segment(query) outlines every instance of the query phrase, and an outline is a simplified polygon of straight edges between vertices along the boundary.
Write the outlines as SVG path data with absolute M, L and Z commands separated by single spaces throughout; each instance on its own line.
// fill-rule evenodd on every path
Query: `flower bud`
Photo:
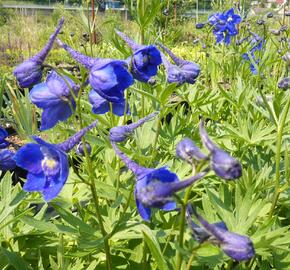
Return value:
M 217 175 L 222 178 L 227 180 L 231 180 L 239 178 L 242 174 L 242 168 L 240 163 L 228 153 L 221 149 L 211 141 L 204 127 L 204 123 L 201 120 L 199 128 L 200 132 L 200 136 L 205 147 L 210 151 L 211 155 L 211 167 L 216 174 Z
M 121 142 L 125 140 L 132 134 L 135 129 L 143 124 L 155 116 L 158 112 L 155 112 L 143 118 L 138 121 L 128 125 L 122 126 L 118 126 L 111 128 L 110 133 L 110 141 L 113 142 Z
M 263 20 L 258 20 L 255 22 L 259 25 L 264 25 L 265 23 L 265 21 Z
M 192 163 L 192 159 L 199 161 L 208 159 L 208 155 L 207 157 L 204 153 L 203 154 L 200 150 L 193 142 L 193 141 L 188 138 L 184 138 L 184 139 L 180 141 L 177 145 L 176 150 L 176 155 L 180 158 L 190 163 Z
M 202 29 L 205 25 L 205 23 L 196 23 L 195 27 L 197 28 L 195 29 Z
M 85 151 L 84 149 L 86 148 L 88 154 L 90 155 L 91 153 L 91 146 L 90 144 L 86 142 L 85 144 L 85 148 L 82 142 L 81 142 L 77 145 L 76 150 L 76 154 L 81 156 L 85 156 Z

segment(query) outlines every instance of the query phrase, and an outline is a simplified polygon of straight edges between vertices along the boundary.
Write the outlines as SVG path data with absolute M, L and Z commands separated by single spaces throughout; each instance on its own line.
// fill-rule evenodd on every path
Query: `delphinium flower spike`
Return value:
M 72 80 L 66 76 L 62 77 L 54 71 L 48 75 L 46 82 L 35 85 L 30 92 L 29 96 L 32 103 L 43 110 L 40 130 L 45 130 L 49 129 L 53 127 L 60 121 L 66 121 L 72 114 L 76 106 L 74 98 L 77 94 L 79 90 L 79 86 L 74 84 Z
M 216 174 L 217 175 L 227 180 L 231 180 L 239 178 L 242 174 L 242 168 L 240 163 L 228 153 L 221 149 L 215 144 L 212 141 L 209 137 L 204 127 L 204 123 L 202 119 L 199 126 L 199 128 L 200 136 L 205 147 L 209 150 L 211 155 L 210 156 L 211 166 L 213 170 Z
M 179 180 L 176 174 L 170 171 L 165 167 L 160 168 L 156 169 L 150 168 L 145 168 L 141 166 L 127 157 L 124 153 L 120 151 L 115 142 L 111 142 L 112 146 L 116 153 L 123 161 L 130 170 L 136 175 L 135 196 L 136 203 L 139 213 L 144 220 L 149 221 L 151 216 L 151 208 L 157 208 L 168 211 L 176 209 L 176 202 L 171 198 L 175 193 L 191 185 L 195 182 L 203 177 L 207 174 L 207 170 L 204 171 L 183 181 L 179 181 Z
M 133 56 L 128 59 L 131 64 L 131 72 L 134 78 L 142 82 L 147 82 L 151 77 L 156 75 L 158 70 L 157 68 L 162 62 L 160 53 L 156 46 L 152 45 L 140 45 L 135 42 L 122 32 L 115 30 L 118 35 L 122 38 L 133 51 Z
M 110 140 L 113 142 L 120 142 L 124 141 L 127 137 L 131 135 L 136 128 L 140 126 L 154 117 L 159 113 L 157 112 L 155 112 L 141 119 L 136 122 L 127 125 L 121 126 L 117 126 L 110 129 Z
M 86 56 L 71 48 L 67 45 L 63 43 L 59 40 L 57 40 L 58 44 L 62 47 L 78 62 L 85 67 L 90 70 L 89 78 L 89 82 L 93 90 L 98 93 L 98 95 L 109 102 L 116 103 L 124 103 L 124 90 L 134 83 L 134 81 L 131 75 L 127 69 L 128 65 L 126 61 L 122 60 L 111 59 L 93 58 Z
M 68 158 L 66 152 L 70 151 L 81 139 L 87 131 L 95 126 L 97 122 L 95 122 L 81 130 L 64 142 L 59 144 L 51 144 L 46 142 L 40 138 L 35 136 L 32 137 L 36 143 L 29 143 L 21 147 L 15 154 L 14 158 L 16 165 L 28 171 L 27 180 L 22 188 L 27 192 L 40 191 L 46 201 L 50 201 L 57 196 L 66 182 L 69 172 L 69 167 Z
M 210 224 L 193 209 L 192 208 L 192 212 L 200 223 L 205 231 L 209 236 L 209 240 L 213 243 L 219 246 L 228 256 L 237 261 L 242 261 L 249 260 L 255 256 L 255 252 L 252 241 L 249 237 L 242 235 L 237 234 L 229 231 L 221 225 L 214 224 Z
M 182 59 L 178 57 L 168 48 L 159 42 L 158 44 L 170 57 L 174 62 L 178 68 L 179 68 L 182 75 L 178 74 L 177 73 L 177 77 L 183 78 L 184 77 L 185 82 L 190 83 L 188 84 L 193 84 L 196 82 L 196 78 L 199 76 L 200 72 L 200 67 L 196 63 L 185 60 Z M 176 69 L 175 67 L 171 67 L 172 71 L 172 73 L 167 75 L 168 78 L 172 78 L 172 77 L 176 76 Z M 168 65 L 168 62 L 165 61 L 165 65 Z M 166 69 L 168 70 L 169 67 L 170 70 L 170 66 Z M 176 79 L 175 82 L 177 81 Z
M 58 35 L 61 29 L 64 22 L 64 18 L 61 18 L 61 19 L 58 24 L 55 31 L 50 37 L 50 38 L 48 42 L 45 46 L 39 53 L 27 60 L 22 63 L 15 68 L 13 73 L 21 87 L 30 87 L 37 83 L 41 82 L 42 75 L 43 63 L 45 60 L 52 47 L 57 35 Z
M 194 143 L 191 139 L 188 138 L 184 138 L 177 144 L 176 149 L 176 155 L 180 158 L 188 162 L 188 163 L 192 163 L 193 159 L 197 161 L 207 160 L 209 157 L 203 153 L 201 151 Z

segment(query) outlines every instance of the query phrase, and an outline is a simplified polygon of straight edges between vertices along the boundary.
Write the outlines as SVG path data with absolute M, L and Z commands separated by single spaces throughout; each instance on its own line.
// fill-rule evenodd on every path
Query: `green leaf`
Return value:
M 167 270 L 169 269 L 164 258 L 164 256 L 161 251 L 159 244 L 155 236 L 152 232 L 146 225 L 142 225 L 142 231 L 144 240 L 149 248 L 151 253 L 157 264 L 158 269 L 163 270 Z
M 8 259 L 9 263 L 10 264 L 17 270 L 30 270 L 32 269 L 29 265 L 21 256 L 14 252 L 11 252 L 7 250 L 2 247 L 0 247 L 1 252 L 2 252 L 7 259 Z

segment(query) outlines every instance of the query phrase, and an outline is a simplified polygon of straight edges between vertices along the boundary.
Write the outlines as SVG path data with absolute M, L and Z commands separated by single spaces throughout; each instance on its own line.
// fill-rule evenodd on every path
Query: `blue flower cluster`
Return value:
M 238 28 L 237 30 L 236 25 L 240 23 L 242 19 L 240 15 L 234 13 L 234 9 L 232 8 L 228 10 L 228 11 L 216 13 L 210 16 L 208 19 L 209 24 L 213 26 L 213 34 L 214 34 L 216 38 L 216 42 L 219 43 L 223 42 L 227 45 L 229 45 L 231 41 L 231 37 L 235 37 L 238 33 Z

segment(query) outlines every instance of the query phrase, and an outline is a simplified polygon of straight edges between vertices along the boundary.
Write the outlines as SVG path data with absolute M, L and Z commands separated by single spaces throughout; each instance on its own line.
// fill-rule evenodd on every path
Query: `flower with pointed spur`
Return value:
M 179 86 L 186 82 L 190 84 L 195 84 L 196 80 L 200 73 L 200 67 L 196 63 L 184 60 L 176 56 L 172 51 L 162 44 L 158 43 L 159 46 L 168 54 L 175 64 L 171 64 L 163 54 L 162 55 L 163 64 L 164 64 L 167 74 L 167 81 L 170 83 L 177 82 Z
M 157 68 L 162 62 L 160 53 L 156 46 L 152 45 L 147 46 L 143 45 L 140 45 L 136 43 L 122 32 L 115 30 L 117 34 L 121 37 L 132 50 L 134 55 L 128 59 L 131 64 L 131 72 L 134 78 L 142 82 L 147 82 L 151 77 L 156 75 L 158 70 Z
M 30 100 L 38 107 L 43 109 L 41 125 L 40 130 L 45 130 L 49 129 L 53 127 L 60 121 L 66 121 L 72 114 L 76 106 L 75 101 L 73 96 L 77 94 L 79 90 L 79 86 L 74 84 L 72 80 L 66 76 L 62 77 L 54 71 L 48 75 L 46 82 L 35 85 L 30 92 Z
M 110 129 L 110 141 L 113 142 L 121 142 L 127 139 L 133 132 L 136 128 L 142 125 L 154 117 L 159 113 L 157 112 L 155 112 L 141 119 L 136 122 L 127 125 L 121 126 L 117 126 Z
M 7 132 L 4 128 L 0 126 L 0 149 L 6 148 L 9 144 L 9 142 L 4 139 L 7 137 L 8 137 L 8 133 Z
M 22 63 L 15 68 L 13 72 L 19 84 L 22 88 L 34 86 L 33 85 L 40 82 L 42 77 L 42 66 L 46 58 L 52 47 L 57 35 L 58 35 L 64 22 L 64 18 L 62 18 L 59 22 L 57 27 L 55 31 L 50 37 L 50 38 L 48 42 L 45 46 L 39 53 L 27 60 Z
M 158 208 L 166 211 L 170 211 L 176 209 L 176 203 L 171 197 L 177 192 L 184 189 L 206 175 L 207 171 L 202 172 L 185 180 L 181 181 L 180 182 L 176 174 L 170 171 L 165 167 L 160 168 L 156 169 L 143 167 L 131 160 L 123 153 L 119 149 L 115 143 L 111 141 L 112 146 L 116 153 L 123 161 L 130 170 L 135 174 L 136 178 L 135 193 L 134 191 L 137 208 L 140 215 L 144 220 L 149 221 L 151 216 L 151 208 Z
M 216 42 L 221 44 L 222 40 L 226 45 L 230 45 L 231 37 L 236 36 L 238 33 L 236 26 L 238 24 L 242 21 L 242 19 L 240 15 L 234 13 L 234 8 L 232 8 L 228 10 L 228 11 L 216 13 L 212 15 L 208 18 L 209 23 L 213 26 L 213 33 L 216 37 Z
M 13 158 L 15 153 L 7 149 L 2 149 L 4 150 L 0 150 L 0 170 L 2 171 L 13 170 L 16 166 L 16 164 Z
M 240 163 L 228 153 L 221 149 L 211 141 L 204 127 L 204 123 L 202 119 L 199 126 L 199 128 L 200 136 L 204 145 L 210 152 L 210 157 L 211 167 L 216 174 L 217 175 L 222 178 L 228 180 L 233 180 L 238 178 L 241 177 L 242 173 L 242 168 Z
M 201 152 L 201 150 L 196 146 L 192 140 L 188 138 L 184 138 L 177 144 L 176 149 L 176 155 L 183 160 L 184 160 L 191 164 L 193 160 L 193 159 L 197 161 L 207 160 L 208 158 L 208 156 Z
M 23 187 L 24 190 L 28 192 L 38 191 L 42 193 L 46 201 L 50 201 L 57 196 L 66 182 L 69 172 L 69 166 L 67 154 L 74 146 L 80 142 L 81 138 L 85 135 L 87 131 L 93 128 L 98 123 L 95 121 L 89 126 L 81 130 L 62 143 L 58 144 L 51 144 L 46 142 L 40 138 L 35 136 L 32 137 L 36 143 L 29 143 L 21 147 L 15 154 L 14 159 L 17 165 L 18 166 L 28 171 L 27 180 Z
M 58 44 L 68 52 L 72 57 L 74 59 L 86 68 L 90 70 L 89 78 L 89 82 L 93 90 L 97 92 L 99 96 L 100 96 L 110 102 L 120 103 L 124 101 L 124 92 L 128 87 L 134 83 L 134 81 L 131 75 L 127 70 L 128 66 L 127 62 L 123 60 L 108 59 L 96 58 L 92 58 L 82 54 L 74 50 L 70 47 L 59 40 L 57 40 Z
M 219 246 L 228 256 L 237 261 L 242 261 L 249 260 L 255 256 L 255 252 L 252 241 L 249 237 L 231 232 L 225 227 L 220 223 L 210 224 L 203 218 L 194 210 L 192 212 L 200 223 L 204 231 L 203 235 L 201 237 L 202 241 L 205 237 L 205 233 L 209 235 L 207 239 L 214 244 Z

